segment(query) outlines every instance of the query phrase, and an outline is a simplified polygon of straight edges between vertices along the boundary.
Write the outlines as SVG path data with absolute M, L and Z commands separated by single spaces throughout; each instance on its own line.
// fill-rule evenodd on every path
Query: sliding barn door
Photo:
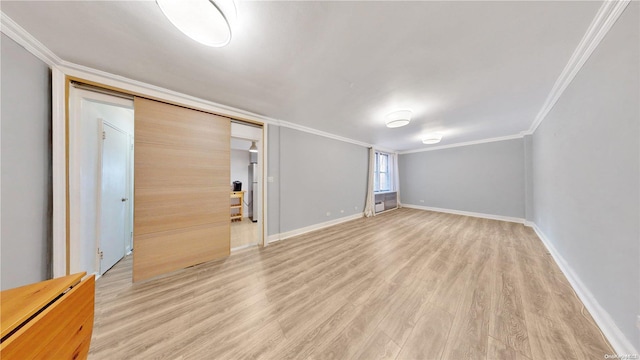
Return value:
M 138 281 L 211 260 L 229 255 L 230 243 L 229 197 L 230 193 L 230 119 L 142 98 L 135 98 L 135 191 L 133 281 Z

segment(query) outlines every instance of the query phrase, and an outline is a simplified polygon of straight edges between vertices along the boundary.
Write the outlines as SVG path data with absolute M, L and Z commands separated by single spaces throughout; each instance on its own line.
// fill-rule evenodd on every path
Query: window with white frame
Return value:
M 393 158 L 391 154 L 375 151 L 374 170 L 374 192 L 383 192 L 394 191 L 393 177 Z

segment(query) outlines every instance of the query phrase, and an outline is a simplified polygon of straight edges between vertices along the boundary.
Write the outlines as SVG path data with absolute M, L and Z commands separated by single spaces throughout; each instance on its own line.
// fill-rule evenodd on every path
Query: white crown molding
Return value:
M 370 147 L 381 148 L 374 145 L 304 126 L 281 120 L 276 119 L 206 100 L 128 78 L 91 68 L 61 60 L 59 66 L 66 74 L 107 85 L 121 88 L 138 93 L 165 99 L 177 102 L 183 105 L 217 113 L 221 115 L 255 121 L 260 123 L 284 127 L 332 139 L 365 147 Z M 390 152 L 395 152 L 395 150 L 387 149 L 383 150 Z
M 278 125 L 284 127 L 308 133 L 332 139 L 353 144 L 365 147 L 375 147 L 377 146 L 368 143 L 344 137 L 330 133 L 308 127 L 301 125 L 296 124 L 282 120 L 273 125 Z
M 636 350 L 630 341 L 615 323 L 608 312 L 602 307 L 594 296 L 569 264 L 555 248 L 552 243 L 535 223 L 530 223 L 539 238 L 546 247 L 578 296 L 618 355 L 619 354 L 638 354 L 638 350 Z
M 423 152 L 430 151 L 440 150 L 459 147 L 475 145 L 494 142 L 504 141 L 523 138 L 525 134 L 520 133 L 518 134 L 484 139 L 466 142 L 457 143 L 439 146 L 417 149 L 413 150 L 401 151 L 397 154 L 406 154 Z
M 106 72 L 61 60 L 59 66 L 64 70 L 66 74 L 92 81 L 147 95 L 174 101 L 184 105 L 208 111 L 214 112 L 221 115 L 255 121 L 260 123 L 285 127 L 312 134 L 336 140 L 366 147 L 376 146 L 367 143 L 307 127 L 282 120 L 272 118 L 229 106 L 195 97 L 164 88 L 142 82 Z
M 332 226 L 349 221 L 355 220 L 364 217 L 364 212 L 355 214 L 328 221 L 289 231 L 282 233 L 274 234 L 268 236 L 268 243 L 272 243 L 278 241 L 283 240 L 317 230 Z
M 243 110 L 199 98 L 164 88 L 110 73 L 61 60 L 59 67 L 68 75 L 114 87 L 144 95 L 167 100 L 191 107 L 216 113 L 223 116 L 234 117 L 253 121 L 265 124 L 278 124 L 278 120 Z
M 521 138 L 528 135 L 532 135 L 582 67 L 622 13 L 631 0 L 605 0 L 570 59 L 555 83 L 543 106 L 537 115 L 530 128 L 517 134 L 438 146 L 404 151 L 397 151 L 379 148 L 381 150 L 399 154 L 405 154 L 446 149 Z M 288 123 L 292 126 L 282 125 L 293 128 L 342 141 L 351 140 L 305 127 Z M 347 141 L 358 145 L 370 147 L 375 146 L 357 141 Z
M 140 93 L 176 101 L 182 104 L 218 113 L 225 116 L 238 117 L 267 124 L 285 127 L 312 134 L 365 147 L 371 147 L 391 153 L 406 154 L 418 152 L 440 150 L 450 148 L 514 139 L 533 134 L 598 45 L 625 9 L 630 0 L 608 0 L 603 3 L 587 31 L 554 85 L 543 106 L 537 115 L 529 130 L 514 135 L 484 139 L 473 141 L 399 152 L 395 150 L 382 147 L 285 121 L 271 118 L 221 104 L 209 101 L 174 91 L 62 60 L 5 14 L 1 11 L 1 25 L 0 30 L 48 65 L 64 67 L 65 73 L 75 73 L 83 78 L 92 77 L 94 81 L 103 83 L 108 82 L 116 82 L 108 85 L 116 86 L 129 85 L 125 89 L 136 91 Z
M 280 124 L 279 120 L 274 119 L 232 107 L 206 100 L 128 78 L 66 61 L 60 58 L 3 12 L 0 12 L 1 24 L 0 31 L 8 36 L 51 67 L 59 67 L 65 74 L 116 87 L 142 94 L 174 101 L 184 105 L 188 105 L 205 110 L 232 117 L 237 117 L 268 124 Z
M 62 60 L 41 43 L 24 29 L 20 26 L 3 12 L 0 12 L 0 31 L 19 44 L 35 56 L 48 65 L 53 67 L 59 64 Z
M 630 0 L 606 0 L 599 9 L 594 19 L 563 70 L 559 76 L 546 100 L 526 134 L 533 134 L 544 119 L 583 66 L 604 37 L 608 32 L 630 2 Z
M 421 210 L 438 212 L 480 218 L 516 223 L 525 224 L 525 219 L 521 218 L 490 214 L 473 212 L 458 210 L 441 208 L 424 206 L 403 203 L 401 207 Z
M 1 25 L 0 30 L 31 53 L 50 66 L 61 68 L 65 74 L 134 92 L 175 102 L 183 105 L 217 113 L 221 115 L 255 121 L 260 123 L 281 126 L 324 137 L 365 147 L 375 147 L 395 154 L 395 150 L 379 147 L 375 145 L 322 131 L 282 120 L 272 118 L 229 106 L 188 95 L 164 88 L 70 62 L 61 59 L 4 13 L 0 11 L 1 17 Z

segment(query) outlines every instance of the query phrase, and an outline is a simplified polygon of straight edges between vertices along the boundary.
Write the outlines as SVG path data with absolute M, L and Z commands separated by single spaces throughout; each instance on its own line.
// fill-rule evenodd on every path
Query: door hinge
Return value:
M 102 133 L 102 138 L 103 140 L 106 139 L 106 133 L 104 130 Z
M 100 259 L 103 259 L 103 254 L 104 256 L 103 251 L 99 250 L 98 253 L 100 257 Z

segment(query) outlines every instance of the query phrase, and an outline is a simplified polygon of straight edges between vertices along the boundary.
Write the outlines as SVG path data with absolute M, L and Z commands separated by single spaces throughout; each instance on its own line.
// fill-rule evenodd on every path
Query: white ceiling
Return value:
M 170 24 L 153 1 L 1 1 L 1 10 L 61 58 L 67 61 L 116 74 L 226 105 L 353 139 L 401 151 L 426 147 L 420 143 L 421 134 L 440 130 L 444 135 L 442 145 L 517 134 L 528 129 L 560 74 L 602 3 L 598 1 L 400 2 L 345 2 L 239 1 L 238 26 L 229 45 L 222 48 L 205 47 L 187 38 Z M 389 129 L 384 126 L 384 115 L 399 108 L 410 108 L 415 112 L 412 122 L 403 128 Z

